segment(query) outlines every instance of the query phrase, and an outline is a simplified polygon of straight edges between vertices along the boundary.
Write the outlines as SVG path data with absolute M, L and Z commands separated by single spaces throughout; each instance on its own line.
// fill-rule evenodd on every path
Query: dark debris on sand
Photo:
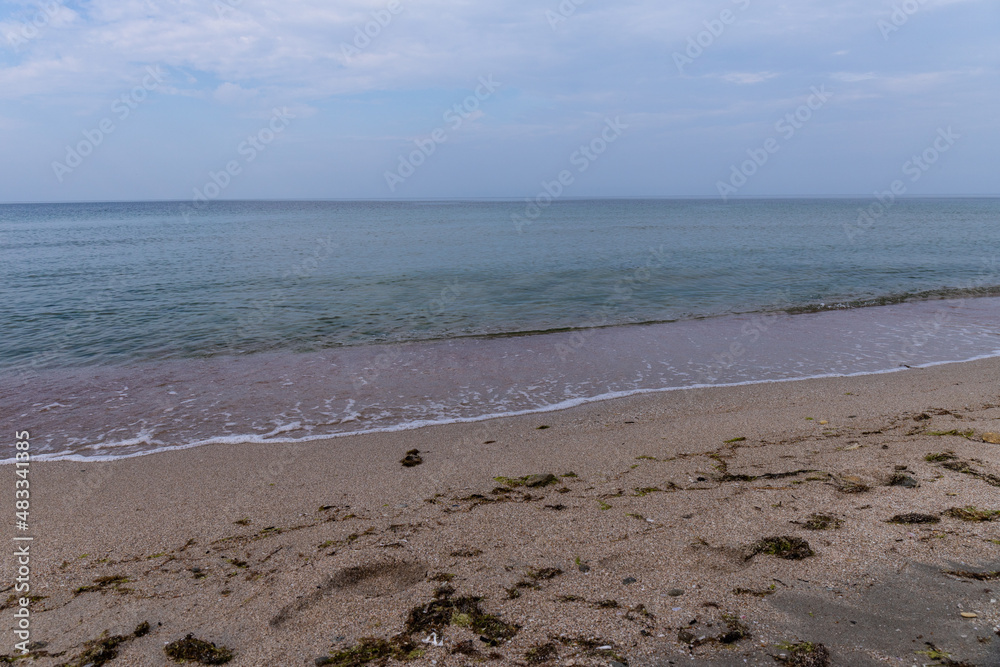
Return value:
M 167 644 L 164 648 L 165 654 L 172 660 L 176 662 L 194 662 L 209 665 L 217 665 L 229 663 L 234 657 L 233 651 L 224 646 L 219 647 L 212 643 L 196 638 L 190 632 L 185 638 Z
M 775 656 L 775 660 L 789 667 L 828 667 L 832 664 L 828 649 L 822 644 L 806 642 L 782 645 L 781 648 L 786 651 L 787 655 Z
M 744 559 L 749 560 L 759 554 L 769 555 L 788 560 L 801 560 L 815 555 L 808 542 L 804 539 L 792 536 L 775 536 L 762 539 L 750 546 Z
M 414 467 L 422 464 L 423 460 L 418 449 L 412 449 L 407 451 L 405 456 L 400 462 L 403 467 Z
M 112 661 L 118 657 L 118 649 L 127 642 L 147 635 L 150 630 L 149 622 L 143 622 L 138 625 L 130 636 L 117 635 L 109 636 L 107 632 L 96 639 L 86 642 L 81 653 L 69 662 L 63 663 L 58 667 L 100 667 Z
M 897 514 L 888 520 L 889 523 L 908 525 L 915 524 L 935 524 L 940 522 L 940 518 L 936 516 L 922 513 L 906 513 L 904 514 Z
M 433 632 L 441 635 L 446 628 L 452 625 L 462 627 L 480 635 L 480 641 L 487 646 L 495 646 L 515 636 L 520 629 L 517 625 L 504 623 L 499 617 L 485 612 L 481 607 L 482 597 L 468 596 L 454 597 L 455 590 L 448 585 L 438 589 L 433 600 L 409 611 L 403 631 L 390 639 L 374 638 L 361 638 L 356 645 L 333 654 L 316 659 L 315 664 L 319 666 L 348 667 L 359 667 L 375 661 L 386 662 L 390 659 L 405 662 L 415 660 L 424 655 L 424 650 L 412 639 L 413 635 L 427 636 Z M 463 642 L 455 647 L 451 652 L 478 658 L 482 655 L 473 643 Z

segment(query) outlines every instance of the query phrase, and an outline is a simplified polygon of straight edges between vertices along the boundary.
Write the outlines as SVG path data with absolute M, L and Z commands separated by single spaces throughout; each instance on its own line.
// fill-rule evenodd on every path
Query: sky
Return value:
M 0 4 L 0 202 L 144 200 L 480 198 L 871 195 L 892 190 L 901 195 L 1000 195 L 1000 39 L 1000 3 L 995 0 L 560 0 L 281 0 L 28 0 Z

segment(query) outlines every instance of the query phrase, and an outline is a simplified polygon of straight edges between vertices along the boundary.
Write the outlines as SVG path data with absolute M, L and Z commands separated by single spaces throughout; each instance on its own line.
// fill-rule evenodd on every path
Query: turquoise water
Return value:
M 613 200 L 556 202 L 520 229 L 511 216 L 525 214 L 524 202 L 216 202 L 187 218 L 178 203 L 1 205 L 0 214 L 0 411 L 33 423 L 51 457 L 115 457 L 201 443 L 300 439 L 542 410 L 633 392 L 888 370 L 1000 354 L 1000 299 L 971 297 L 1000 295 L 1000 199 L 901 200 L 859 227 L 859 209 L 877 210 L 873 200 Z

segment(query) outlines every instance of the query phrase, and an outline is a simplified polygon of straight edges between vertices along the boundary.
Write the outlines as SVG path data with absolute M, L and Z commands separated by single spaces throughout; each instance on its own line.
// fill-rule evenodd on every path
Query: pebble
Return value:
M 683 596 L 686 592 L 682 589 L 678 589 L 674 588 L 676 589 L 671 589 L 667 592 L 668 596 L 675 597 Z
M 971 612 L 961 612 L 961 617 L 969 619 L 976 618 L 978 618 L 978 614 Z
M 1000 444 L 1000 433 L 991 433 L 984 433 L 982 437 L 983 441 L 987 443 L 994 444 Z
M 633 577 L 628 577 L 622 580 L 623 585 L 629 585 L 637 582 L 637 579 Z

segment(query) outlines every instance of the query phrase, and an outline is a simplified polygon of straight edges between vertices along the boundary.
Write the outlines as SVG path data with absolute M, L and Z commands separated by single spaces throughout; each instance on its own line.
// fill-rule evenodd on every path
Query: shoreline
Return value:
M 312 664 L 321 656 L 342 657 L 367 636 L 389 641 L 386 657 L 410 642 L 425 655 L 412 664 L 524 664 L 530 657 L 549 656 L 552 665 L 662 664 L 696 657 L 700 664 L 773 664 L 781 642 L 823 642 L 837 664 L 870 665 L 917 661 L 927 639 L 956 659 L 983 666 L 1000 655 L 998 584 L 942 574 L 942 570 L 1000 572 L 995 521 L 968 522 L 947 514 L 953 507 L 999 511 L 1000 446 L 983 440 L 1000 429 L 999 358 L 894 372 L 635 395 L 544 413 L 274 446 L 266 444 L 215 445 L 105 462 L 35 462 L 31 513 L 38 532 L 32 594 L 46 596 L 32 606 L 35 637 L 48 642 L 35 665 L 65 663 L 105 631 L 125 637 L 146 620 L 151 634 L 120 643 L 121 664 L 163 665 L 162 645 L 192 634 L 235 651 L 233 665 Z M 751 553 L 761 539 L 777 536 L 805 539 L 814 555 L 798 561 Z M 435 604 L 458 621 L 406 625 L 411 610 Z M 476 620 L 490 616 L 511 629 L 484 643 Z M 937 523 L 896 525 L 885 521 L 907 512 L 933 515 Z M 816 513 L 842 523 L 838 529 L 809 530 L 804 525 Z M 556 483 L 534 487 L 526 476 L 550 474 Z M 400 460 L 416 448 L 423 463 L 405 468 Z M 432 629 L 446 642 L 441 648 L 423 642 Z M 888 485 L 896 476 L 910 478 L 917 486 Z M 13 468 L 3 467 L 6 482 L 13 489 Z M 723 642 L 731 624 L 739 638 Z M 461 596 L 483 597 L 477 607 Z
M 752 380 L 744 382 L 671 387 L 656 389 L 640 389 L 569 400 L 564 403 L 528 410 L 438 421 L 415 422 L 365 430 L 309 436 L 298 438 L 287 438 L 260 436 L 256 439 L 252 436 L 219 437 L 200 442 L 169 446 L 128 455 L 83 457 L 75 455 L 40 455 L 33 460 L 44 462 L 109 462 L 215 445 L 259 445 L 272 444 L 281 445 L 313 443 L 340 438 L 395 433 L 459 424 L 474 424 L 480 422 L 560 412 L 594 404 L 642 396 L 682 391 L 731 388 L 841 378 L 850 378 L 879 375 L 932 368 L 938 366 L 969 363 L 991 359 L 1000 358 L 1000 351 L 961 360 L 939 361 L 890 369 L 843 374 L 832 373 L 780 379 Z M 15 459 L 2 459 L 0 466 L 13 464 Z
M 354 435 L 391 432 L 557 411 L 633 395 L 881 374 L 1000 356 L 994 318 L 1000 315 L 1000 298 L 985 297 L 955 304 L 945 301 L 890 305 L 881 310 L 853 309 L 761 317 L 744 316 L 485 340 L 463 339 L 391 346 L 376 346 L 303 354 L 279 353 L 52 372 L 34 382 L 16 378 L 0 402 L 0 410 L 23 411 L 25 403 L 41 405 L 35 427 L 47 436 L 38 460 L 115 460 L 176 449 L 235 443 L 270 443 L 277 446 Z

